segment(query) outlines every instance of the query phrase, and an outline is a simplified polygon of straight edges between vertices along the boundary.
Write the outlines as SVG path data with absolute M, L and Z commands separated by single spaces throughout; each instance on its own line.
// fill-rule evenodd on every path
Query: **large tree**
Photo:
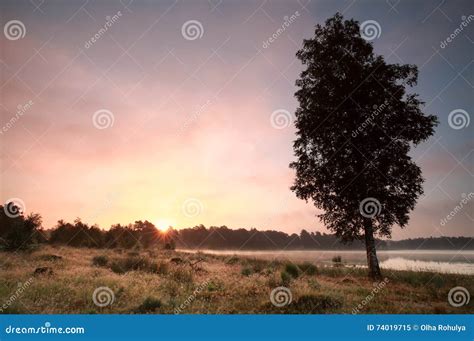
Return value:
M 417 199 L 423 192 L 421 171 L 408 154 L 411 148 L 431 136 L 437 123 L 437 116 L 425 115 L 421 110 L 422 103 L 416 94 L 408 94 L 405 89 L 416 84 L 418 73 L 416 65 L 388 64 L 382 56 L 375 55 L 372 44 L 361 37 L 359 23 L 353 20 L 344 20 L 341 14 L 336 14 L 322 26 L 317 24 L 313 39 L 305 40 L 302 49 L 297 52 L 297 56 L 305 67 L 296 83 L 298 90 L 295 95 L 299 102 L 296 115 L 297 138 L 294 142 L 294 150 L 297 160 L 289 165 L 296 171 L 295 183 L 291 188 L 299 198 L 312 201 L 316 207 L 324 211 L 319 216 L 325 225 L 343 241 L 348 242 L 358 239 L 365 241 L 369 274 L 372 279 L 380 279 L 381 275 L 376 254 L 375 236 L 390 237 L 393 225 L 405 226 L 409 219 L 409 212 L 413 210 Z

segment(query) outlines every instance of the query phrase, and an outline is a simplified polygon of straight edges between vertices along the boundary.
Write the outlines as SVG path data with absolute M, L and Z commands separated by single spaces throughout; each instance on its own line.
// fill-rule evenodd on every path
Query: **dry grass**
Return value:
M 132 254 L 126 251 L 116 250 L 77 249 L 63 247 L 55 248 L 47 246 L 32 253 L 0 253 L 0 308 L 5 313 L 173 313 L 178 309 L 182 313 L 350 313 L 374 290 L 374 284 L 366 278 L 365 270 L 342 267 L 313 267 L 306 264 L 296 264 L 297 269 L 287 263 L 200 254 L 188 254 L 171 251 L 137 251 Z M 447 300 L 448 291 L 455 286 L 463 286 L 474 294 L 474 276 L 408 272 L 404 271 L 385 271 L 389 283 L 382 289 L 361 309 L 359 313 L 474 313 L 474 303 L 458 308 L 450 306 Z M 270 303 L 270 292 L 276 287 L 283 284 L 290 288 L 294 301 L 289 305 L 278 309 Z M 95 305 L 92 296 L 95 288 L 107 286 L 114 292 L 115 298 L 113 304 L 102 308 Z M 1 307 L 16 293 L 20 283 L 31 283 L 5 308 Z M 54 273 L 34 276 L 34 270 L 40 267 L 49 267 Z M 113 272 L 112 264 L 120 264 L 120 271 Z M 282 283 L 282 273 L 293 273 Z M 136 267 L 130 263 L 136 260 L 140 262 Z

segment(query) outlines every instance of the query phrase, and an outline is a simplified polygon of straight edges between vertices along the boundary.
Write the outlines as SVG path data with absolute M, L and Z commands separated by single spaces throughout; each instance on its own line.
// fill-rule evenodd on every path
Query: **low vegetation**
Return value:
M 366 270 L 342 265 L 335 267 L 330 264 L 295 263 L 247 258 L 243 256 L 219 256 L 200 253 L 186 253 L 169 250 L 111 250 L 44 246 L 29 252 L 0 252 L 0 308 L 3 313 L 113 313 L 126 314 L 221 313 L 225 314 L 246 313 L 302 314 L 307 313 L 352 313 L 354 309 L 371 295 L 375 286 L 366 276 Z M 447 298 L 449 290 L 456 286 L 462 286 L 474 293 L 474 276 L 402 271 L 384 271 L 388 283 L 357 313 L 474 313 L 474 302 L 458 308 L 449 305 Z M 112 304 L 102 307 L 93 304 L 93 293 L 99 287 L 109 287 L 115 296 Z M 290 289 L 292 301 L 279 308 L 270 302 L 271 291 L 282 286 Z M 25 287 L 20 294 L 16 294 L 20 283 Z

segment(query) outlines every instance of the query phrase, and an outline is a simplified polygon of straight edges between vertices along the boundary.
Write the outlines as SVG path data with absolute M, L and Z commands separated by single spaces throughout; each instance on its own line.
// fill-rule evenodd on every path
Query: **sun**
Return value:
M 171 220 L 167 219 L 159 219 L 155 221 L 155 227 L 162 232 L 166 232 L 172 225 L 173 227 L 173 223 Z

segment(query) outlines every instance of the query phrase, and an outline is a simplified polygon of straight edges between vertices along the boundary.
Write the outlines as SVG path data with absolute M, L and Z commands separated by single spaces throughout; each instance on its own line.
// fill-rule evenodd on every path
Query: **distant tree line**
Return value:
M 54 228 L 49 230 L 43 230 L 41 216 L 35 213 L 25 216 L 15 207 L 8 207 L 0 206 L 0 250 L 14 251 L 27 249 L 43 243 L 76 247 L 99 248 L 115 248 L 130 249 L 134 248 L 193 249 L 270 250 L 364 250 L 364 243 L 360 241 L 344 244 L 333 234 L 328 234 L 317 232 L 309 232 L 303 229 L 299 234 L 288 234 L 284 232 L 271 230 L 263 231 L 255 229 L 231 229 L 225 226 L 207 228 L 203 225 L 177 230 L 171 228 L 166 232 L 159 231 L 150 221 L 137 221 L 133 224 L 123 225 L 117 224 L 112 226 L 107 230 L 102 229 L 95 225 L 89 225 L 83 222 L 78 218 L 71 223 L 59 220 Z M 420 238 L 397 241 L 385 240 L 376 240 L 378 249 L 461 249 L 470 250 L 474 249 L 474 238 L 466 237 L 441 237 L 439 238 Z M 5 212 L 19 212 L 14 217 Z

